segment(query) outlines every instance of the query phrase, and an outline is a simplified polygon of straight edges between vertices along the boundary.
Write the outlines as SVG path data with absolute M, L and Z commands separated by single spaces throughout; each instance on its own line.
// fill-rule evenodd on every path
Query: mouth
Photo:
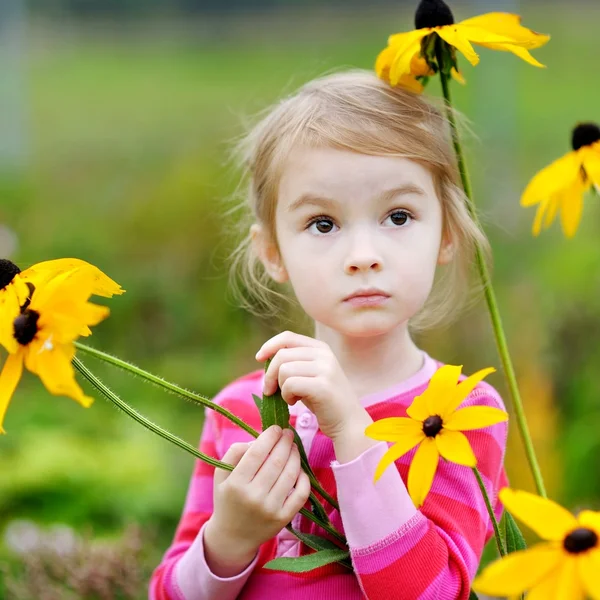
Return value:
M 344 298 L 344 301 L 348 301 L 363 298 L 390 298 L 389 294 L 381 290 L 374 288 L 368 288 L 370 289 L 360 290 Z

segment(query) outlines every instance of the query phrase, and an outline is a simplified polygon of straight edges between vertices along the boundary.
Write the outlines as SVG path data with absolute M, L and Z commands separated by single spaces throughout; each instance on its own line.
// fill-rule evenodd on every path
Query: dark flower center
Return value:
M 8 286 L 17 274 L 19 274 L 21 271 L 15 264 L 10 261 L 6 259 L 0 259 L 0 290 Z
M 423 423 L 423 431 L 427 437 L 434 437 L 441 431 L 443 424 L 441 417 L 437 415 L 434 415 L 427 418 Z
M 35 311 L 27 309 L 15 319 L 13 323 L 14 331 L 14 336 L 18 343 L 22 345 L 27 345 L 33 340 L 38 330 L 37 324 L 40 314 Z
M 575 151 L 580 149 L 581 147 L 591 145 L 600 140 L 600 127 L 594 123 L 581 123 L 574 128 L 572 135 L 572 146 Z
M 567 552 L 575 554 L 583 552 L 596 546 L 599 538 L 595 532 L 587 528 L 577 528 L 567 535 L 563 542 L 563 546 Z
M 415 18 L 415 23 L 416 29 L 426 28 L 450 25 L 454 24 L 454 17 L 448 5 L 442 0 L 421 0 L 416 11 Z

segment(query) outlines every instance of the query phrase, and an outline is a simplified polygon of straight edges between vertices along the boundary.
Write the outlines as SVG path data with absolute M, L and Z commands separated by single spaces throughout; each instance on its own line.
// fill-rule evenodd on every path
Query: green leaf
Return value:
M 349 558 L 349 552 L 338 548 L 339 549 L 326 549 L 307 555 L 299 557 L 281 557 L 270 561 L 264 565 L 265 568 L 297 573 L 306 572 L 322 566 Z
M 523 536 L 512 515 L 505 509 L 503 515 L 501 522 L 505 523 L 503 527 L 505 535 L 507 550 L 508 553 L 514 552 L 520 550 L 526 549 L 527 545 Z
M 478 596 L 476 594 L 473 590 L 470 591 L 469 600 L 478 600 Z
M 252 396 L 262 418 L 262 398 L 259 397 L 253 394 L 252 395 Z
M 289 419 L 290 417 L 288 405 L 282 398 L 279 387 L 276 392 L 269 396 L 263 395 L 261 405 L 259 409 L 261 414 L 262 427 L 263 431 L 273 425 L 278 425 L 283 429 L 289 426 Z M 272 359 L 268 359 L 265 365 L 265 373 L 267 369 Z

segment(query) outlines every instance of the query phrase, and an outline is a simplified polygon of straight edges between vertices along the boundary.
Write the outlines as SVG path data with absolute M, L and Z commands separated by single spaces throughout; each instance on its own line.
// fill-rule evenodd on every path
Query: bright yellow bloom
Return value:
M 0 375 L 0 432 L 4 432 L 2 424 L 10 400 L 22 375 L 23 365 L 30 371 L 38 375 L 50 393 L 70 397 L 87 407 L 93 400 L 86 396 L 76 382 L 71 362 L 75 352 L 74 342 L 79 336 L 91 334 L 89 327 L 98 323 L 109 315 L 109 308 L 87 302 L 89 298 L 99 286 L 96 274 L 93 269 L 81 267 L 58 274 L 33 291 L 12 323 L 12 334 L 17 346 L 16 352 L 9 354 Z
M 475 592 L 497 596 L 518 596 L 529 589 L 527 600 L 583 600 L 588 597 L 594 600 L 600 600 L 600 512 L 584 510 L 576 517 L 555 502 L 527 492 L 503 488 L 498 495 L 507 510 L 537 533 L 544 541 L 524 550 L 511 553 L 485 568 L 472 584 Z
M 21 311 L 21 307 L 25 304 L 33 289 L 39 289 L 54 277 L 61 274 L 74 269 L 82 269 L 88 271 L 93 285 L 92 294 L 110 298 L 125 292 L 122 288 L 99 269 L 91 264 L 76 258 L 67 258 L 40 262 L 22 272 L 14 263 L 5 259 L 0 259 L 0 345 L 5 347 L 10 354 L 17 352 L 18 346 L 13 334 L 13 323 Z
M 473 66 L 479 63 L 479 57 L 471 43 L 496 50 L 511 52 L 533 66 L 544 67 L 527 50 L 541 47 L 549 41 L 549 36 L 537 33 L 520 25 L 521 18 L 517 15 L 506 13 L 489 13 L 455 23 L 451 10 L 443 0 L 421 0 L 416 12 L 415 21 L 416 30 L 392 35 L 388 38 L 388 47 L 381 52 L 377 59 L 375 68 L 378 76 L 387 81 L 393 86 L 403 85 L 406 77 L 412 75 L 418 79 L 438 72 L 439 68 L 437 52 L 444 46 L 449 50 L 454 68 L 454 75 L 459 78 L 455 55 L 455 49 L 459 50 Z M 429 72 L 424 74 L 418 63 L 418 59 L 423 59 L 429 67 Z
M 426 390 L 414 399 L 407 411 L 409 418 L 399 417 L 385 418 L 377 421 L 365 429 L 365 435 L 373 439 L 395 443 L 382 458 L 376 469 L 374 481 L 378 480 L 386 468 L 417 445 L 419 446 L 411 464 L 408 477 L 408 491 L 416 507 L 422 506 L 433 482 L 440 455 L 445 459 L 461 465 L 476 467 L 477 461 L 467 437 L 460 431 L 478 429 L 508 420 L 508 414 L 500 409 L 484 406 L 475 406 L 456 410 L 482 379 L 496 370 L 492 368 L 482 369 L 459 383 L 462 366 L 443 365 L 433 376 Z
M 600 127 L 594 123 L 581 123 L 572 132 L 572 151 L 554 162 L 535 175 L 523 193 L 521 200 L 521 206 L 531 206 L 539 203 L 532 229 L 533 236 L 537 236 L 543 228 L 549 227 L 560 209 L 560 220 L 565 237 L 571 238 L 575 235 L 582 216 L 584 194 L 593 187 L 600 192 Z

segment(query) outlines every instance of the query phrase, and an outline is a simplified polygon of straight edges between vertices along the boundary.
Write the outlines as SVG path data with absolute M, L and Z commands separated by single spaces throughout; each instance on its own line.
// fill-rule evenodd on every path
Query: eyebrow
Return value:
M 308 205 L 323 206 L 340 204 L 335 199 L 308 192 L 301 195 L 287 208 L 287 212 L 293 212 L 303 206 Z M 413 184 L 407 184 L 384 191 L 375 199 L 382 203 L 387 202 L 399 195 L 403 195 L 414 194 L 424 196 L 426 192 L 420 187 Z

